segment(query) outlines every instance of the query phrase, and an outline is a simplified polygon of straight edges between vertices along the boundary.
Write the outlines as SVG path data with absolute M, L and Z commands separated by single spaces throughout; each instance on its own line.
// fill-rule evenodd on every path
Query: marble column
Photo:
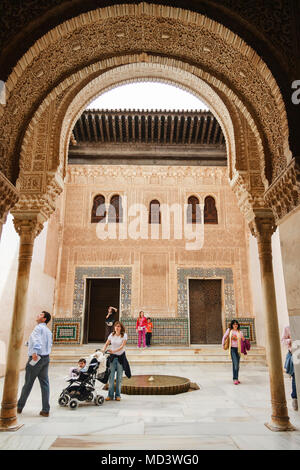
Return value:
M 266 340 L 266 349 L 270 380 L 270 386 L 272 410 L 271 421 L 265 425 L 273 431 L 289 431 L 294 429 L 289 420 L 285 394 L 280 337 L 277 312 L 273 267 L 271 238 L 276 229 L 276 225 L 271 211 L 260 211 L 250 224 L 250 229 L 252 233 L 257 239 L 260 265 L 263 301 L 263 306 L 265 318 Z
M 44 220 L 39 214 L 32 217 L 24 216 L 20 214 L 14 221 L 15 228 L 20 237 L 19 255 L 15 294 L 13 315 L 7 355 L 6 371 L 4 385 L 2 400 L 0 420 L 0 430 L 16 430 L 20 427 L 17 420 L 17 410 L 18 388 L 20 364 L 24 332 L 28 288 L 34 241 L 35 237 L 39 234 L 43 227 Z

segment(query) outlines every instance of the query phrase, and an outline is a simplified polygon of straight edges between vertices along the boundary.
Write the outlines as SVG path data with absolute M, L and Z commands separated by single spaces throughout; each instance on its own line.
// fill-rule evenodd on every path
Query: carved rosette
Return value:
M 273 183 L 266 192 L 265 197 L 266 203 L 272 208 L 276 222 L 278 223 L 283 217 L 300 205 L 300 167 L 296 162 L 294 158 L 285 170 Z
M 18 191 L 8 179 L 0 172 L 0 196 L 1 194 L 0 201 L 0 223 L 5 223 L 6 215 L 17 202 L 19 197 Z

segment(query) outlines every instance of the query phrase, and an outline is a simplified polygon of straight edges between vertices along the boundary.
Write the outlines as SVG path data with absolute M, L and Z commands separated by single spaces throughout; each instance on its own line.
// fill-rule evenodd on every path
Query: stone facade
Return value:
M 121 318 L 128 319 L 135 317 L 140 309 L 155 318 L 189 318 L 189 313 L 187 308 L 188 294 L 185 285 L 188 278 L 216 278 L 223 279 L 223 299 L 222 314 L 224 328 L 226 319 L 237 317 L 253 318 L 251 296 L 249 287 L 248 248 L 249 231 L 228 182 L 226 168 L 199 167 L 129 166 L 120 167 L 112 166 L 87 166 L 69 165 L 63 198 L 65 202 L 62 211 L 63 224 L 61 242 L 61 260 L 58 272 L 55 312 L 57 318 L 84 318 L 84 305 L 85 277 L 121 277 L 122 285 L 120 312 Z M 107 201 L 114 193 L 127 197 L 128 209 L 135 203 L 140 203 L 148 207 L 151 200 L 158 199 L 161 204 L 187 204 L 188 197 L 195 194 L 203 204 L 205 196 L 211 195 L 215 198 L 218 215 L 218 224 L 204 224 L 204 243 L 202 248 L 197 250 L 186 250 L 186 239 L 175 239 L 172 229 L 170 239 L 150 239 L 99 240 L 96 231 L 97 224 L 91 224 L 91 211 L 94 197 L 98 194 L 103 194 Z M 49 232 L 57 230 L 58 224 L 55 217 L 49 227 Z

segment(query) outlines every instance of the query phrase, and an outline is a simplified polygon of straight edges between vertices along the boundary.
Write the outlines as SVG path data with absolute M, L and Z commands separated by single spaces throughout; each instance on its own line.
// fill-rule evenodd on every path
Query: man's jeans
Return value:
M 49 355 L 47 356 L 43 356 L 35 366 L 32 366 L 28 363 L 33 359 L 30 356 L 26 366 L 25 383 L 22 389 L 21 395 L 18 401 L 17 408 L 23 410 L 36 378 L 39 380 L 41 389 L 42 399 L 42 411 L 49 413 L 50 408 L 49 399 L 50 392 L 48 375 L 49 361 Z
M 231 347 L 231 355 L 233 367 L 233 380 L 238 380 L 240 358 L 240 356 L 238 352 L 238 348 L 235 347 Z
M 117 357 L 115 357 L 111 363 L 110 366 L 109 386 L 109 390 L 108 394 L 109 398 L 113 399 L 114 397 L 114 381 L 115 373 L 117 374 L 116 377 L 116 391 L 115 396 L 120 398 L 121 394 L 121 386 L 123 371 L 123 367 L 120 363 Z

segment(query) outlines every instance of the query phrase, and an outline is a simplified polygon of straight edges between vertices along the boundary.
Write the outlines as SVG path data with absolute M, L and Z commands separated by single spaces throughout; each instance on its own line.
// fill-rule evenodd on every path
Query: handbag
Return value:
M 109 326 L 109 327 L 113 325 L 113 322 L 106 322 L 107 326 Z
M 230 332 L 229 334 L 225 340 L 224 343 L 223 348 L 224 350 L 228 350 L 229 348 L 229 342 Z

